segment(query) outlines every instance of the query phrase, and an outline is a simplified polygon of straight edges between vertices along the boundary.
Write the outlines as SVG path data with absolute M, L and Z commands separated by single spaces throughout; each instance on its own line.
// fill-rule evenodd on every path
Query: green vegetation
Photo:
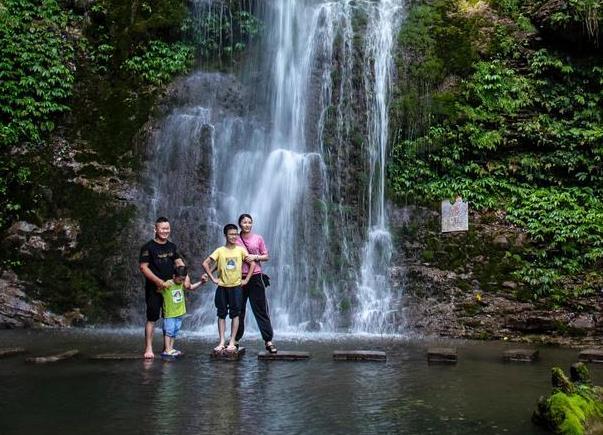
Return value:
M 168 44 L 162 41 L 151 41 L 148 46 L 141 50 L 139 54 L 135 54 L 124 62 L 122 68 L 134 76 L 139 78 L 144 82 L 151 85 L 159 86 L 167 84 L 173 76 L 187 71 L 190 67 L 192 63 L 192 48 L 182 43 Z
M 541 397 L 532 418 L 534 422 L 556 433 L 571 435 L 582 435 L 589 432 L 589 427 L 600 424 L 603 419 L 603 405 L 601 388 L 590 385 L 590 375 L 584 363 L 578 363 L 571 368 L 577 372 L 571 376 L 574 383 L 566 376 L 562 369 L 555 366 L 552 370 L 553 393 L 547 398 Z
M 412 201 L 427 205 L 460 194 L 477 210 L 505 210 L 508 223 L 527 231 L 532 243 L 520 253 L 513 275 L 531 289 L 533 298 L 551 297 L 557 302 L 592 292 L 603 283 L 603 166 L 603 66 L 595 48 L 582 53 L 573 53 L 549 40 L 535 44 L 530 12 L 539 9 L 537 4 L 520 5 L 513 1 L 499 1 L 493 4 L 437 0 L 433 4 L 417 6 L 410 11 L 407 26 L 399 33 L 404 56 L 400 58 L 400 71 L 408 80 L 397 91 L 393 111 L 398 127 L 389 170 L 390 194 L 401 202 Z M 582 16 L 577 2 L 570 2 L 576 20 Z
M 5 231 L 15 221 L 24 220 L 41 226 L 50 219 L 69 219 L 80 224 L 76 252 L 62 253 L 60 246 L 22 258 L 14 249 L 4 249 L 0 264 L 16 270 L 21 278 L 36 283 L 36 294 L 58 313 L 78 306 L 92 321 L 118 316 L 116 307 L 122 305 L 124 279 L 130 272 L 124 257 L 121 231 L 133 217 L 132 207 L 117 199 L 111 187 L 99 192 L 73 181 L 77 175 L 92 185 L 102 176 L 122 179 L 134 175 L 140 163 L 139 131 L 153 113 L 155 101 L 174 77 L 187 72 L 193 65 L 195 43 L 212 56 L 238 53 L 260 29 L 260 22 L 251 15 L 254 0 L 231 0 L 226 2 L 228 23 L 223 22 L 215 34 L 199 33 L 185 0 L 98 0 L 91 2 L 62 2 L 58 0 L 4 0 L 0 5 L 0 230 Z
M 67 105 L 74 80 L 74 43 L 66 33 L 73 16 L 61 9 L 57 2 L 52 0 L 37 1 L 17 0 L 5 0 L 0 7 L 0 229 L 27 212 L 32 205 L 32 168 L 27 166 L 23 154 L 40 146 L 46 134 L 54 129 L 56 116 L 69 109 Z
M 258 35 L 262 28 L 262 22 L 252 14 L 254 0 L 228 0 L 224 2 L 197 6 L 201 8 L 196 24 L 191 17 L 185 22 L 184 27 L 188 32 L 203 59 L 209 61 L 221 61 L 225 59 L 233 61 L 236 54 L 242 52 L 253 38 Z

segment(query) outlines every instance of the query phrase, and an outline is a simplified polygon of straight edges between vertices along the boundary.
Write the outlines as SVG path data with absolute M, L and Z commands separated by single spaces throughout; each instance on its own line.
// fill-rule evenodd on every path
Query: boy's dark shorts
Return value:
M 221 319 L 225 319 L 227 314 L 232 319 L 240 315 L 242 304 L 242 287 L 223 287 L 219 286 L 216 288 L 215 299 L 215 305 L 217 309 L 217 316 Z
M 163 296 L 156 291 L 156 287 L 145 287 L 145 293 L 146 311 L 147 321 L 156 322 L 160 317 L 163 304 Z

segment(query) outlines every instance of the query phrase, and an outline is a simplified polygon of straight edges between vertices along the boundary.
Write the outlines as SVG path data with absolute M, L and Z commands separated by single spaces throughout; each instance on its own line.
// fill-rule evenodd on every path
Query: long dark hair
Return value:
M 241 223 L 243 219 L 248 218 L 253 222 L 253 219 L 251 215 L 246 213 L 242 214 L 241 214 L 238 219 L 238 224 L 240 228 L 241 224 Z

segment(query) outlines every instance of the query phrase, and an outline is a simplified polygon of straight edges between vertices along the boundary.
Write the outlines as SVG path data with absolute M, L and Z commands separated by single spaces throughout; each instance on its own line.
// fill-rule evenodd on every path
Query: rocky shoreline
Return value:
M 408 207 L 394 211 L 393 231 L 397 234 L 399 250 L 392 269 L 393 286 L 404 292 L 402 303 L 406 328 L 421 335 L 487 340 L 503 340 L 576 346 L 597 345 L 603 337 L 603 294 L 599 292 L 593 295 L 579 297 L 559 305 L 549 299 L 541 299 L 537 303 L 525 297 L 523 285 L 513 280 L 512 270 L 506 262 L 516 249 L 522 249 L 530 243 L 523 233 L 504 223 L 504 219 L 490 216 L 471 215 L 469 234 L 441 234 L 438 229 L 439 213 L 424 208 Z
M 0 277 L 0 329 L 25 328 L 58 328 L 76 326 L 84 323 L 86 319 L 78 309 L 59 315 L 49 311 L 45 303 L 39 300 L 34 299 L 28 296 L 32 285 L 22 281 L 12 272 L 4 271 Z

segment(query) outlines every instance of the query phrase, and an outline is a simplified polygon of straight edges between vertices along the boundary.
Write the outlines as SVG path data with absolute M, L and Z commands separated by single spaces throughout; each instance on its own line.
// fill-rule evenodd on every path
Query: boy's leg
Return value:
M 177 332 L 176 318 L 165 318 L 163 323 L 164 339 L 164 353 L 169 353 L 173 350 L 173 346 L 174 338 Z
M 215 305 L 217 310 L 219 338 L 220 342 L 213 350 L 217 351 L 223 350 L 225 342 L 225 319 L 227 312 L 227 298 L 226 289 L 222 287 L 218 286 L 215 293 Z
M 239 324 L 235 339 L 236 343 L 240 341 L 244 334 L 245 324 L 244 326 L 246 310 L 247 302 L 250 296 L 249 291 L 250 285 L 251 287 L 251 282 L 242 288 L 242 295 L 241 308 L 239 318 Z M 252 279 L 253 282 L 253 276 Z
M 153 335 L 154 334 L 155 322 L 159 319 L 163 302 L 162 295 L 150 288 L 145 288 L 146 315 L 147 319 L 145 326 L 145 345 L 144 358 L 154 358 L 154 355 L 152 347 Z
M 235 343 L 235 339 L 239 326 L 239 319 L 241 307 L 243 296 L 241 287 L 234 287 L 228 289 L 227 293 L 228 299 L 229 317 L 232 319 L 231 324 L 231 334 L 228 348 L 227 349 L 232 351 L 236 350 Z
M 175 322 L 174 333 L 173 337 L 170 337 L 170 343 L 171 349 L 173 349 L 177 354 L 179 357 L 182 353 L 179 351 L 175 349 L 175 340 L 179 333 L 182 325 L 182 316 L 178 317 L 174 318 Z
M 169 352 L 172 348 L 171 344 L 170 337 L 164 333 L 164 352 Z
M 273 330 L 268 312 L 265 289 L 260 279 L 259 275 L 255 275 L 250 281 L 248 285 L 249 289 L 249 299 L 253 313 L 261 333 L 263 339 L 267 344 L 271 342 L 273 338 Z
M 222 318 L 218 318 L 218 325 L 219 339 L 219 343 L 215 350 L 220 350 L 217 348 L 224 348 L 225 342 L 225 319 Z
M 239 326 L 239 320 L 240 318 L 241 317 L 237 316 L 231 319 L 231 336 L 227 349 L 232 351 L 236 350 L 235 341 L 234 337 L 236 336 Z

